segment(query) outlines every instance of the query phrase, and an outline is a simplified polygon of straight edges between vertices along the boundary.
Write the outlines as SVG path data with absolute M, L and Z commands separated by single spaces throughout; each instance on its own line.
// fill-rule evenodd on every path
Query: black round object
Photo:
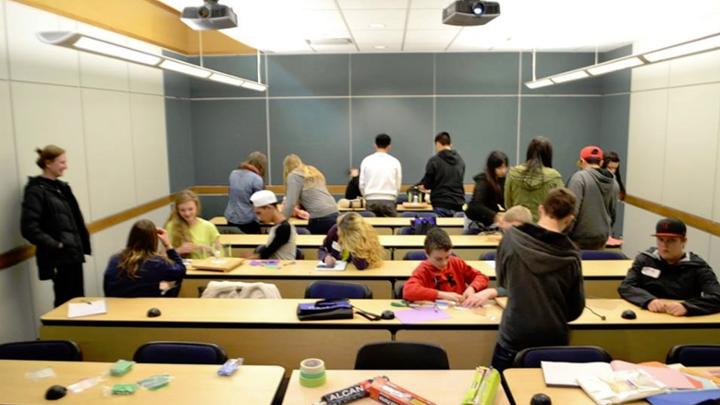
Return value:
M 637 317 L 636 313 L 632 310 L 624 310 L 621 315 L 622 318 L 625 319 L 632 320 L 637 318 Z
M 161 311 L 157 308 L 153 307 L 154 308 L 150 308 L 147 312 L 147 317 L 157 317 L 161 315 Z
M 386 320 L 390 320 L 395 319 L 395 315 L 393 311 L 389 310 L 386 310 L 381 313 L 381 319 Z
M 64 386 L 58 385 L 54 385 L 50 387 L 46 391 L 45 395 L 45 399 L 50 400 L 56 400 L 61 398 L 65 396 L 67 392 L 67 390 Z
M 551 405 L 552 403 L 550 397 L 545 394 L 541 393 L 539 393 L 532 396 L 530 404 L 533 405 Z

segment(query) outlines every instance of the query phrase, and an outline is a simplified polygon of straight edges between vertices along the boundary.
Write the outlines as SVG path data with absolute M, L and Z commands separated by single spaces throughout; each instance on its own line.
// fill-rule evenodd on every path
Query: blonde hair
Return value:
M 178 206 L 191 200 L 195 203 L 197 210 L 197 216 L 200 216 L 201 208 L 200 200 L 196 194 L 187 188 L 175 194 L 172 211 L 167 221 L 166 227 L 171 227 L 172 231 L 170 237 L 172 246 L 179 246 L 186 242 L 190 242 L 191 238 L 189 229 L 190 225 L 179 213 Z
M 36 147 L 35 151 L 38 155 L 36 162 L 37 166 L 42 169 L 46 169 L 46 162 L 50 161 L 51 162 L 66 152 L 63 148 L 52 144 L 46 146 L 42 149 Z
M 384 248 L 380 243 L 375 229 L 357 213 L 348 213 L 339 217 L 337 223 L 339 243 L 354 256 L 368 261 L 368 268 L 374 268 L 379 267 L 383 264 Z
M 316 167 L 304 164 L 298 155 L 294 154 L 291 154 L 286 156 L 283 162 L 283 177 L 286 184 L 287 184 L 287 179 L 290 173 L 294 171 L 297 171 L 304 176 L 304 187 L 313 187 L 325 184 L 326 181 L 324 176 Z
M 509 222 L 532 223 L 532 215 L 529 209 L 525 207 L 520 205 L 516 205 L 507 210 L 504 214 L 503 219 L 504 221 Z

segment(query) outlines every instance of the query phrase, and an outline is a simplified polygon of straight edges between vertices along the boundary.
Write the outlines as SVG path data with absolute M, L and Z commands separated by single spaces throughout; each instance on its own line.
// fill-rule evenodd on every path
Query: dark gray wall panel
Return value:
M 265 100 L 224 100 L 220 101 L 193 101 L 192 118 L 192 124 L 194 141 L 196 177 L 197 184 L 227 184 L 229 174 L 251 152 L 256 151 L 267 152 L 265 112 Z
M 450 133 L 454 147 L 459 152 L 466 164 L 465 183 L 473 183 L 472 177 L 483 169 L 488 155 L 492 150 L 500 150 L 506 153 L 513 165 L 515 153 L 517 134 L 517 97 L 495 97 L 491 98 L 441 98 L 437 100 L 437 126 L 438 132 L 444 130 Z
M 191 102 L 186 100 L 178 100 L 165 98 L 165 105 L 168 159 L 170 182 L 170 191 L 175 192 L 196 184 L 194 158 L 193 136 L 191 114 L 192 116 L 192 109 Z
M 269 63 L 269 76 L 272 83 L 270 90 L 270 96 L 274 97 L 283 96 L 338 96 L 349 95 L 349 55 L 275 55 L 268 57 Z
M 594 64 L 594 53 L 564 53 L 557 52 L 553 53 L 537 53 L 537 57 L 536 78 L 541 78 L 547 76 L 572 70 Z M 603 78 L 588 78 L 541 88 L 533 90 L 528 88 L 523 84 L 522 89 L 523 94 L 598 94 L 602 92 Z M 522 82 L 532 81 L 532 53 L 523 53 L 522 58 L 522 69 L 523 67 Z
M 206 219 L 210 220 L 209 219 L 216 216 L 224 216 L 225 209 L 227 205 L 228 197 L 226 196 L 209 195 L 205 195 L 200 197 L 201 202 L 202 210 L 201 216 Z
M 519 78 L 518 74 L 519 60 L 519 53 L 449 53 L 436 55 L 436 94 L 517 94 Z
M 310 99 L 298 100 L 270 100 L 270 119 L 272 166 L 272 174 L 273 184 L 284 184 L 282 162 L 285 156 L 292 153 L 299 155 L 304 162 L 317 167 L 326 177 L 328 184 L 342 184 L 347 182 L 347 174 L 349 163 L 349 102 L 345 100 Z
M 409 98 L 380 98 L 376 99 L 354 99 L 352 105 L 352 134 L 353 166 L 358 167 L 364 157 L 374 152 L 373 146 L 375 136 L 380 133 L 386 133 L 391 136 L 392 142 L 391 154 L 401 161 L 403 172 L 403 183 L 415 183 L 420 181 L 423 175 L 426 162 L 433 152 L 433 125 L 432 121 L 433 111 L 432 99 L 426 98 L 415 99 Z
M 164 89 L 164 93 L 166 96 L 181 97 L 190 97 L 191 93 L 190 77 L 186 75 L 173 72 L 167 70 L 163 70 Z M 163 55 L 184 61 L 188 61 L 188 58 L 178 54 L 168 51 L 163 51 Z
M 598 143 L 600 139 L 600 121 L 602 97 L 534 97 L 523 99 L 521 113 L 521 144 L 520 148 L 521 160 L 524 160 L 527 147 L 531 138 L 540 135 L 548 137 L 553 143 L 554 153 L 553 165 L 562 175 L 565 182 L 577 169 L 576 163 L 581 148 L 590 144 Z
M 221 56 L 205 57 L 203 62 L 205 67 L 254 81 L 257 81 L 257 58 L 254 56 Z M 192 97 L 265 97 L 265 92 L 259 92 L 238 87 L 215 82 L 214 81 L 190 78 Z M 261 75 L 263 82 L 267 82 L 265 76 L 265 59 L 262 59 L 261 71 Z M 197 65 L 201 64 L 199 58 L 190 58 L 189 62 Z
M 626 92 L 630 92 L 631 80 L 631 69 L 627 69 L 621 71 L 610 73 L 602 76 L 603 84 L 602 89 L 604 94 L 608 94 Z M 631 55 L 633 46 L 629 45 L 601 54 L 600 60 L 605 61 Z
M 352 95 L 422 95 L 433 94 L 433 54 L 353 54 L 351 58 L 351 67 Z

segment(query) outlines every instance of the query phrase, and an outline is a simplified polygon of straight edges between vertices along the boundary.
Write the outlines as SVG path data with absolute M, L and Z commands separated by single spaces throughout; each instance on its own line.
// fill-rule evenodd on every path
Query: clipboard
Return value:
M 220 272 L 228 272 L 239 266 L 244 262 L 244 258 L 229 257 L 215 258 L 211 258 L 199 259 L 194 259 L 192 262 L 192 267 L 197 270 L 213 271 Z

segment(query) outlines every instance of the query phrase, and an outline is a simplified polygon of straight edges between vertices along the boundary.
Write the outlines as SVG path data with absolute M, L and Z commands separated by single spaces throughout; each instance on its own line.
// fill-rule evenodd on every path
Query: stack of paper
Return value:
M 102 300 L 90 301 L 84 301 L 77 303 L 70 303 L 68 307 L 68 318 L 80 317 L 107 313 L 106 305 L 106 301 L 101 299 Z
M 613 369 L 609 363 L 599 362 L 579 363 L 542 361 L 541 366 L 543 373 L 545 384 L 549 386 L 579 386 L 577 379 L 580 376 L 591 377 L 607 377 L 613 374 Z
M 642 370 L 627 370 L 625 371 L 615 371 L 609 376 L 604 377 L 590 376 L 578 376 L 577 380 L 582 388 L 586 393 L 596 404 L 601 405 L 621 404 L 621 403 L 644 398 L 666 392 L 669 388 Z

